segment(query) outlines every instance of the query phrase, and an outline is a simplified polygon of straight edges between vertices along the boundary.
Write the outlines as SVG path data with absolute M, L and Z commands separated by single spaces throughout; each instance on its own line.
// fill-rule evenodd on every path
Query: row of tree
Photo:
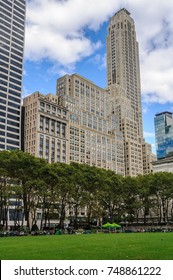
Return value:
M 69 165 L 62 163 L 49 164 L 43 159 L 39 159 L 21 151 L 0 151 L 0 217 L 1 225 L 8 228 L 8 214 L 11 200 L 16 201 L 15 208 L 14 223 L 18 223 L 19 212 L 23 214 L 23 218 L 29 227 L 37 223 L 37 209 L 41 209 L 42 214 L 41 223 L 41 228 L 47 225 L 52 217 L 57 217 L 60 227 L 63 227 L 66 218 L 72 218 L 67 216 L 67 209 L 71 208 L 74 212 L 73 219 L 75 228 L 77 227 L 78 213 L 84 206 L 87 211 L 85 218 L 88 225 L 95 219 L 100 225 L 103 220 L 112 222 L 129 221 L 135 220 L 137 223 L 142 220 L 145 224 L 148 217 L 157 219 L 158 223 L 166 222 L 172 219 L 173 180 L 173 173 L 163 172 L 135 177 L 126 177 L 116 174 L 112 171 L 89 166 L 89 165 L 73 163 Z

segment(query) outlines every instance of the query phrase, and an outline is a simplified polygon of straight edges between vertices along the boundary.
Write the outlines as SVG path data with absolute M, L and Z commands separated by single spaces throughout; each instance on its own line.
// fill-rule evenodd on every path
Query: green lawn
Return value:
M 120 233 L 118 234 L 96 234 L 66 235 L 44 236 L 7 237 L 0 238 L 0 259 L 3 260 L 45 260 L 105 260 L 152 260 L 173 260 L 173 233 Z

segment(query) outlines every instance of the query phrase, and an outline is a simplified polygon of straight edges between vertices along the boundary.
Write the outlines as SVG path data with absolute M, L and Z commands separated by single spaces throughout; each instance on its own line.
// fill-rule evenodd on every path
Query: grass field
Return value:
M 119 234 L 90 234 L 72 235 L 38 236 L 10 237 L 0 238 L 0 259 L 3 260 L 105 260 L 173 260 L 173 233 L 121 233 Z

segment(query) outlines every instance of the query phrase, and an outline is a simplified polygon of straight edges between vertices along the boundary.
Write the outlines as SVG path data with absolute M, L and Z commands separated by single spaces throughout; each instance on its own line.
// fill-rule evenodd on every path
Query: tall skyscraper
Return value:
M 109 33 L 107 37 L 107 75 L 108 85 L 118 85 L 124 89 L 126 96 L 131 102 L 131 106 L 134 110 L 135 118 L 138 123 L 138 133 L 141 138 L 143 137 L 142 122 L 141 98 L 140 79 L 139 54 L 138 43 L 136 40 L 136 36 L 135 25 L 134 20 L 130 17 L 130 13 L 125 9 L 121 9 L 110 19 L 109 28 Z
M 48 162 L 60 161 L 59 154 L 55 152 L 53 158 L 50 151 L 58 149 L 54 143 L 58 143 L 56 137 L 60 137 L 62 141 L 69 140 L 67 158 L 67 162 L 72 162 L 85 163 L 90 165 L 113 170 L 117 173 L 128 176 L 135 176 L 139 174 L 147 173 L 151 171 L 150 145 L 146 144 L 143 138 L 142 125 L 141 95 L 140 88 L 139 54 L 134 22 L 129 13 L 126 9 L 122 9 L 113 16 L 110 20 L 109 29 L 109 33 L 107 37 L 107 65 L 108 87 L 107 89 L 100 88 L 91 81 L 77 74 L 63 76 L 57 80 L 56 94 L 59 100 L 62 98 L 64 106 L 68 108 L 68 115 L 66 119 L 69 129 L 69 133 L 64 138 L 57 133 L 55 128 L 60 122 L 58 114 L 54 114 L 60 110 L 52 103 L 57 100 L 53 96 L 46 101 L 41 94 L 34 94 L 24 100 L 25 112 L 25 151 L 29 152 L 37 156 L 47 158 Z M 47 111 L 47 107 L 53 108 Z M 35 117 L 31 120 L 34 113 Z
M 136 39 L 135 24 L 128 11 L 123 8 L 114 15 L 110 20 L 107 39 L 107 78 L 109 91 L 114 101 L 112 101 L 112 109 L 119 119 L 119 130 L 123 132 L 125 149 L 125 163 L 126 175 L 130 175 L 135 176 L 143 173 L 142 145 L 143 139 L 142 117 L 141 100 L 140 80 L 139 57 L 138 43 Z
M 156 147 L 157 159 L 159 160 L 163 158 L 167 158 L 168 157 L 173 156 L 173 113 L 165 111 L 166 112 L 162 112 L 155 115 L 154 123 L 155 125 L 155 131 Z
M 21 101 L 22 87 L 23 65 L 24 44 L 25 10 L 25 0 L 0 0 L 0 149 L 12 150 L 13 149 L 20 149 L 21 135 L 20 131 L 21 121 Z

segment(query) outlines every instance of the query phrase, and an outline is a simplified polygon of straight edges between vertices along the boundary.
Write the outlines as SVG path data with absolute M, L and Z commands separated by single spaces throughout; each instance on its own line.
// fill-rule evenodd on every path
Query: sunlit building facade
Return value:
M 39 92 L 36 92 L 26 97 L 23 101 L 25 121 L 24 132 L 24 150 L 29 153 L 37 157 L 46 159 L 47 163 L 53 163 L 58 162 L 69 163 L 69 137 L 68 114 L 68 110 L 63 104 L 62 98 L 56 96 L 52 94 L 43 95 Z
M 116 173 L 124 175 L 125 174 L 124 163 L 124 146 L 122 134 L 118 129 L 116 115 L 110 111 L 110 95 L 108 91 L 95 85 L 93 82 L 77 74 L 65 75 L 57 80 L 57 96 L 60 96 L 64 98 L 65 104 L 69 110 L 69 120 L 70 162 L 86 163 L 90 165 L 107 169 L 114 170 Z
M 142 114 L 140 80 L 139 54 L 138 43 L 136 37 L 135 25 L 134 21 L 127 10 L 123 8 L 114 15 L 110 20 L 108 29 L 107 44 L 107 77 L 108 87 L 110 94 L 114 100 L 112 103 L 112 109 L 119 119 L 119 130 L 123 133 L 124 143 L 124 151 L 125 173 L 126 175 L 135 176 L 139 174 L 143 174 L 143 162 L 142 149 L 143 139 Z
M 151 144 L 144 142 L 142 146 L 143 163 L 143 175 L 148 174 L 153 172 L 153 164 L 152 164 L 157 158 L 155 154 L 153 152 L 152 154 L 152 149 Z

